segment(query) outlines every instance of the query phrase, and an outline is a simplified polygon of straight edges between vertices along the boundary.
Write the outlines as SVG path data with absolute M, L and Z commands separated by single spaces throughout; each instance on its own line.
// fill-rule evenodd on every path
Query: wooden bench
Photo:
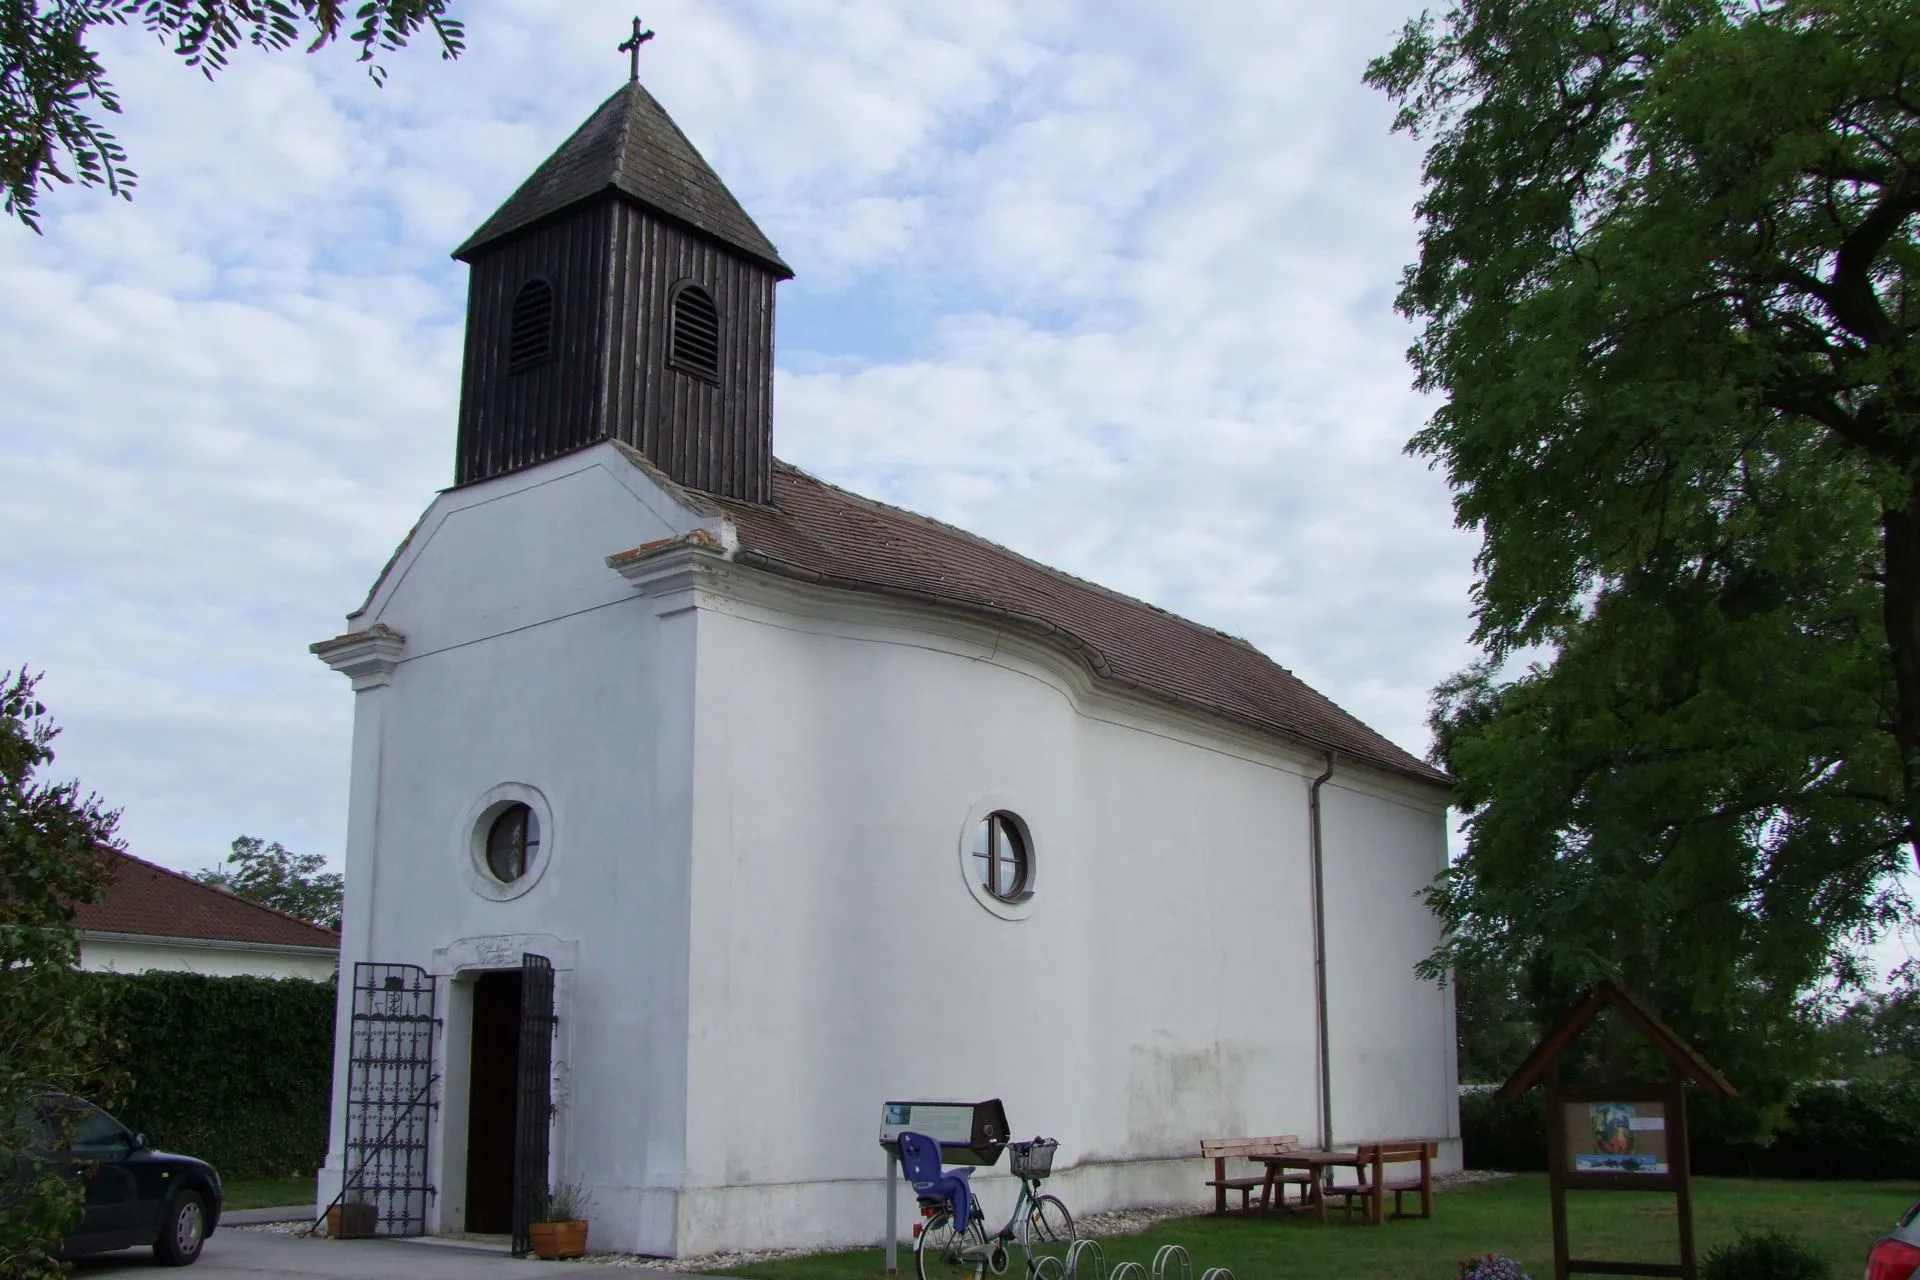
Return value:
M 1261 1191 L 1263 1210 L 1268 1208 L 1271 1182 L 1298 1183 L 1304 1188 L 1309 1179 L 1306 1173 L 1273 1174 L 1264 1169 L 1254 1176 L 1227 1177 L 1226 1163 L 1229 1158 L 1257 1159 L 1263 1156 L 1284 1154 L 1299 1149 L 1299 1140 L 1294 1134 L 1257 1138 L 1203 1139 L 1201 1145 L 1202 1156 L 1214 1161 L 1214 1177 L 1205 1183 L 1215 1190 L 1215 1213 L 1226 1213 L 1228 1190 L 1238 1191 L 1242 1197 L 1242 1211 L 1249 1210 L 1251 1193 Z M 1284 1185 L 1281 1194 L 1284 1202 Z
M 1385 1220 L 1385 1195 L 1391 1193 L 1394 1200 L 1394 1218 L 1407 1217 L 1403 1210 L 1403 1195 L 1412 1192 L 1419 1192 L 1421 1204 L 1419 1217 L 1432 1218 L 1432 1160 L 1437 1154 L 1437 1142 L 1416 1140 L 1357 1144 L 1358 1183 L 1350 1186 L 1328 1186 L 1323 1194 L 1343 1198 L 1343 1219 L 1350 1221 L 1355 1202 L 1361 1202 L 1371 1223 L 1380 1224 Z M 1410 1174 L 1396 1178 L 1387 1176 L 1389 1165 L 1418 1163 L 1418 1176 Z

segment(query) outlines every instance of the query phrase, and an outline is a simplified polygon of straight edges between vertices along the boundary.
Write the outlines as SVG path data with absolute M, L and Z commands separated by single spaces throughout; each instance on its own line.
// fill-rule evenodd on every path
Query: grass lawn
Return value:
M 296 1205 L 313 1206 L 316 1196 L 316 1179 L 312 1177 L 248 1180 L 223 1180 L 222 1187 L 225 1209 L 273 1208 Z
M 1452 1280 L 1462 1257 L 1492 1251 L 1517 1258 L 1537 1280 L 1551 1280 L 1550 1212 L 1544 1174 L 1523 1177 L 1444 1190 L 1437 1195 L 1434 1219 L 1390 1221 L 1382 1228 L 1339 1225 L 1337 1211 L 1324 1227 L 1306 1218 L 1200 1217 L 1173 1220 L 1139 1235 L 1101 1241 L 1108 1267 L 1127 1259 L 1149 1265 L 1158 1246 L 1179 1243 L 1192 1255 L 1195 1279 L 1210 1266 L 1226 1266 L 1241 1280 Z M 1695 1179 L 1695 1223 L 1699 1254 L 1735 1238 L 1742 1228 L 1775 1227 L 1799 1233 L 1828 1259 L 1837 1280 L 1850 1280 L 1864 1270 L 1867 1249 L 1920 1194 L 1917 1184 Z M 1587 1192 L 1569 1194 L 1569 1234 L 1574 1257 L 1676 1262 L 1673 1198 L 1649 1193 Z M 869 1280 L 882 1272 L 882 1252 L 871 1249 L 739 1267 L 724 1273 L 770 1280 Z M 914 1259 L 903 1249 L 902 1271 L 911 1274 Z

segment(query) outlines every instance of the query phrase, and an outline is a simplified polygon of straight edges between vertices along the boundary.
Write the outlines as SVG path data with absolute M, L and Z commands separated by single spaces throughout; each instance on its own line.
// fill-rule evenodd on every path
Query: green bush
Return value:
M 307 1175 L 321 1164 L 327 1142 L 335 1002 L 335 984 L 303 980 L 224 977 L 157 971 L 131 975 L 91 974 L 107 991 L 111 1032 L 121 1043 L 120 1060 L 132 1082 L 114 1110 L 117 1117 L 158 1147 L 207 1160 L 226 1178 L 245 1179 Z
M 1909 1074 L 1884 1078 L 1859 1079 L 1846 1084 L 1817 1084 L 1803 1087 L 1792 1102 L 1785 1125 L 1772 1144 L 1758 1153 L 1754 1167 L 1765 1176 L 1853 1179 L 1903 1179 L 1920 1177 L 1920 1143 L 1912 1139 L 1920 1133 L 1920 1077 Z
M 1543 1090 L 1536 1088 L 1514 1101 L 1503 1100 L 1493 1093 L 1468 1093 L 1459 1097 L 1464 1161 L 1467 1168 L 1512 1171 L 1538 1171 L 1546 1168 Z
M 1828 1263 L 1796 1236 L 1769 1229 L 1761 1232 L 1743 1232 L 1735 1242 L 1712 1250 L 1705 1257 L 1701 1270 L 1702 1280 L 1833 1280 Z

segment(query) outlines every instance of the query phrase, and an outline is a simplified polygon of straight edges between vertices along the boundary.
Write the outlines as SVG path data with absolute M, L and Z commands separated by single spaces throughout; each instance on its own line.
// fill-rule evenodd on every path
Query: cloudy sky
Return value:
M 1359 75 L 1410 12 L 1410 0 L 1150 4 L 976 0 L 647 0 L 643 77 L 799 273 L 780 293 L 776 451 L 830 481 L 952 521 L 1035 557 L 1243 636 L 1408 749 L 1425 754 L 1427 690 L 1466 661 L 1472 539 L 1452 528 L 1444 482 L 1400 449 L 1425 414 L 1402 357 L 1412 332 L 1390 307 L 1399 268 L 1412 257 L 1419 154 Z M 45 669 L 44 695 L 65 728 L 57 767 L 120 806 L 132 851 L 180 869 L 211 865 L 241 832 L 335 856 L 342 840 L 351 694 L 305 647 L 335 633 L 433 492 L 450 481 L 466 269 L 446 256 L 620 82 L 631 0 L 461 0 L 471 52 L 445 64 L 424 47 L 388 59 L 389 85 L 376 89 L 346 51 L 240 55 L 212 85 L 135 31 L 101 42 L 128 113 L 115 125 L 142 177 L 132 204 L 65 189 L 44 200 L 45 236 L 0 224 L 0 663 Z

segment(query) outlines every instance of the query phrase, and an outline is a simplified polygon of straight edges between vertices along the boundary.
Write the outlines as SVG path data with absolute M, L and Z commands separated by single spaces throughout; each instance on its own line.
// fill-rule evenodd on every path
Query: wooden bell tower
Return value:
M 683 486 L 753 503 L 769 500 L 772 462 L 771 429 L 775 286 L 794 273 L 654 98 L 636 79 L 614 93 L 453 255 L 471 267 L 455 476 L 457 485 L 488 479 L 608 438 L 628 443 Z

